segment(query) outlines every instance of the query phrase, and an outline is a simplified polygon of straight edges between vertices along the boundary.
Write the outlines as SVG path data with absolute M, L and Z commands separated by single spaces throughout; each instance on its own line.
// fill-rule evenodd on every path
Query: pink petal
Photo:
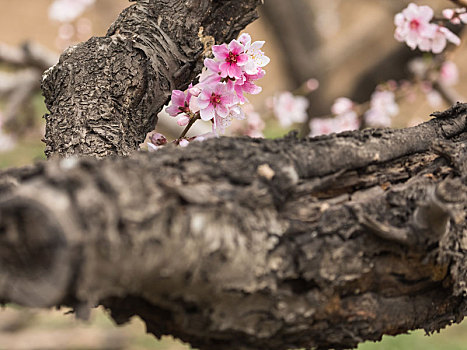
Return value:
M 444 9 L 442 12 L 443 16 L 448 19 L 452 19 L 455 13 L 456 12 L 452 9 Z
M 228 48 L 234 55 L 238 55 L 242 53 L 244 50 L 244 46 L 237 41 L 238 40 L 234 40 L 236 39 L 232 40 L 228 47 Z
M 173 117 L 174 117 L 181 113 L 179 107 L 173 104 L 171 105 L 165 109 L 166 113 Z
M 210 120 L 215 117 L 215 112 L 214 108 L 211 104 L 207 107 L 205 108 L 200 110 L 200 116 L 202 120 L 206 121 Z
M 212 51 L 214 55 L 218 60 L 223 61 L 229 56 L 229 50 L 226 44 L 221 44 L 223 45 L 215 45 L 212 47 Z
M 204 63 L 205 67 L 206 67 L 213 72 L 217 73 L 220 71 L 219 68 L 219 62 L 217 62 L 212 59 L 205 58 Z
M 418 16 L 418 6 L 413 3 L 410 3 L 407 8 L 402 11 L 402 13 L 406 19 L 410 21 Z
M 420 6 L 418 9 L 418 17 L 427 22 L 428 22 L 433 18 L 434 12 L 432 8 L 428 6 Z
M 250 50 L 255 51 L 259 50 L 264 46 L 265 42 L 266 41 L 255 41 L 255 42 L 251 44 L 250 49 Z
M 444 34 L 447 40 L 456 45 L 460 45 L 461 41 L 460 38 L 448 29 L 445 27 L 441 27 L 439 30 Z
M 229 110 L 225 105 L 221 104 L 220 104 L 216 106 L 216 110 L 217 114 L 218 115 L 222 118 L 224 118 L 228 116 L 229 114 Z
M 238 39 L 239 42 L 243 45 L 249 45 L 251 42 L 251 36 L 247 33 L 242 33 Z
M 220 71 L 220 76 L 224 78 L 227 78 L 225 77 L 229 76 L 229 71 L 231 64 L 226 62 L 222 62 L 219 67 Z
M 245 83 L 242 87 L 244 92 L 245 91 L 247 93 L 255 95 L 255 94 L 259 94 L 262 90 L 262 88 L 250 82 L 245 82 Z
M 194 96 L 190 101 L 189 107 L 192 113 L 196 113 L 199 112 L 200 108 L 198 102 L 198 97 L 196 97 Z
M 228 76 L 229 76 L 233 78 L 241 78 L 242 74 L 242 71 L 240 67 L 236 65 L 232 64 L 231 64 L 228 69 Z
M 172 95 L 171 100 L 174 105 L 179 106 L 179 107 L 184 106 L 185 100 L 185 93 L 182 91 L 178 90 L 174 90 L 173 92 L 172 90 Z
M 432 52 L 436 54 L 441 53 L 444 49 L 446 46 L 446 38 L 442 35 L 438 35 L 433 39 L 432 44 Z
M 405 39 L 406 42 L 409 47 L 413 50 L 417 47 L 418 39 L 418 34 L 415 32 L 411 31 L 407 36 Z
M 426 52 L 430 51 L 432 46 L 432 42 L 431 40 L 426 38 L 421 38 L 418 44 L 418 45 L 421 51 L 426 51 Z
M 197 103 L 200 109 L 204 109 L 207 108 L 210 103 L 211 93 L 211 91 L 207 90 L 206 90 L 202 92 L 197 99 Z
M 180 126 L 185 126 L 189 123 L 190 119 L 188 116 L 184 115 L 183 115 L 177 120 L 177 124 Z
M 249 60 L 249 56 L 245 54 L 241 54 L 237 56 L 237 64 L 238 66 L 242 66 L 246 64 Z
M 400 26 L 402 26 L 405 22 L 406 20 L 403 14 L 401 13 L 399 13 L 395 15 L 394 20 L 394 24 L 399 27 Z

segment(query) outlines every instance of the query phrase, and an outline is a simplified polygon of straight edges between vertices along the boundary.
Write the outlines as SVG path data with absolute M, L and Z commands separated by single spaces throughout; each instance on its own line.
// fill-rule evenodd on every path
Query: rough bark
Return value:
M 136 0 L 135 4 L 126 9 L 111 27 L 105 37 L 94 38 L 68 49 L 61 55 L 59 63 L 44 73 L 42 88 L 50 114 L 46 116 L 46 155 L 69 156 L 77 154 L 98 157 L 113 155 L 127 155 L 136 150 L 148 132 L 154 129 L 158 113 L 167 102 L 172 90 L 186 88 L 188 84 L 200 71 L 203 59 L 209 52 L 212 44 L 231 40 L 249 23 L 256 18 L 256 8 L 262 0 L 244 0 L 240 2 L 233 0 Z
M 459 104 L 431 121 L 413 128 L 400 130 L 367 130 L 302 140 L 291 136 L 277 140 L 224 138 L 195 143 L 184 149 L 168 147 L 153 154 L 139 154 L 129 158 L 98 160 L 73 158 L 51 161 L 24 169 L 9 171 L 0 175 L 0 300 L 32 306 L 72 305 L 82 316 L 91 305 L 104 304 L 119 324 L 138 314 L 146 323 L 148 331 L 156 335 L 172 334 L 201 349 L 228 349 L 349 348 L 367 339 L 378 340 L 384 334 L 399 334 L 418 327 L 433 332 L 453 322 L 460 322 L 467 313 L 467 224 L 465 219 L 467 204 L 467 104 Z

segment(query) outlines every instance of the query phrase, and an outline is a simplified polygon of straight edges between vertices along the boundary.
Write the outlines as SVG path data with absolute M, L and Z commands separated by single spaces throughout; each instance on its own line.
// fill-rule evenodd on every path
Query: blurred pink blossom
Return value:
M 364 115 L 366 124 L 371 127 L 387 127 L 391 126 L 392 122 L 392 118 L 399 113 L 399 109 L 398 105 L 395 100 L 395 94 L 390 91 L 385 90 L 381 91 L 376 91 L 372 94 L 370 104 L 370 108 Z
M 335 100 L 335 101 L 331 108 L 331 112 L 335 115 L 339 115 L 348 112 L 352 111 L 354 104 L 349 98 L 344 97 L 340 97 Z
M 294 96 L 291 92 L 285 91 L 287 92 L 282 92 L 277 95 L 273 97 L 272 102 L 273 111 L 279 122 L 283 127 L 288 127 L 295 123 L 304 123 L 307 119 L 307 109 L 309 105 L 308 101 L 305 97 L 301 96 Z
M 394 21 L 396 26 L 395 37 L 398 41 L 405 41 L 410 48 L 414 49 L 418 46 L 423 51 L 429 51 L 431 46 L 430 41 L 433 37 L 436 30 L 436 25 L 430 23 L 434 14 L 432 9 L 428 6 L 418 6 L 414 3 L 410 3 L 407 8 L 400 13 L 396 14 Z
M 430 23 L 434 14 L 432 9 L 428 6 L 419 6 L 411 2 L 401 13 L 396 14 L 394 21 L 396 28 L 394 36 L 399 41 L 405 41 L 410 48 L 414 49 L 418 47 L 421 51 L 431 51 L 436 54 L 442 52 L 446 46 L 448 41 L 458 46 L 460 43 L 460 38 L 445 27 L 434 23 Z
M 459 80 L 459 71 L 457 66 L 454 62 L 450 61 L 445 61 L 442 65 L 440 69 L 440 74 L 439 78 L 442 83 L 448 86 L 452 86 L 457 84 Z
M 353 111 L 348 111 L 331 118 L 313 118 L 310 122 L 310 129 L 311 131 L 309 135 L 311 137 L 333 133 L 337 133 L 345 131 L 354 130 L 359 129 L 360 125 L 357 114 Z

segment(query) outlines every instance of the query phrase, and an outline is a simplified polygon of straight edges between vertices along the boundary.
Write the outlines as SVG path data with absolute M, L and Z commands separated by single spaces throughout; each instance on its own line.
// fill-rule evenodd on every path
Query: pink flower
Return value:
M 337 98 L 331 108 L 332 113 L 335 115 L 340 115 L 353 110 L 354 104 L 349 98 L 343 97 L 339 97 L 341 98 Z
M 454 62 L 450 61 L 445 61 L 442 65 L 440 69 L 440 77 L 439 75 L 440 82 L 448 86 L 452 86 L 457 84 L 459 80 L 459 73 L 457 65 Z
M 282 127 L 287 127 L 295 123 L 304 123 L 307 119 L 307 111 L 309 104 L 308 100 L 302 96 L 294 96 L 291 92 L 283 92 L 277 95 L 273 99 L 273 111 L 275 115 L 278 119 Z
M 260 50 L 266 42 L 262 41 L 256 41 L 252 43 L 251 36 L 247 33 L 243 33 L 238 40 L 244 47 L 244 51 L 247 56 L 248 54 L 248 60 L 244 67 L 243 66 L 245 73 L 252 75 L 256 74 L 259 68 L 265 67 L 270 61 L 269 57 L 265 56 L 264 52 Z
M 213 53 L 215 57 L 220 63 L 218 68 L 220 73 L 221 77 L 226 78 L 226 77 L 235 78 L 241 78 L 243 74 L 242 66 L 244 66 L 248 61 L 249 57 L 244 52 L 244 47 L 237 40 L 233 40 L 228 46 L 226 44 L 218 45 L 214 45 L 212 49 Z
M 190 113 L 189 103 L 192 96 L 189 90 L 186 95 L 185 92 L 178 90 L 173 90 L 171 98 L 171 105 L 164 110 L 171 116 L 174 117 L 182 113 L 186 114 Z M 191 89 L 191 84 L 190 87 Z
M 200 115 L 201 119 L 205 121 L 213 119 L 217 116 L 222 118 L 226 118 L 230 112 L 230 108 L 236 101 L 234 94 L 225 84 L 220 83 L 213 86 L 209 85 L 204 86 L 203 90 L 197 98 L 197 104 L 200 109 Z
M 399 108 L 395 100 L 395 96 L 393 92 L 389 91 L 375 91 L 372 95 L 370 104 L 370 108 L 365 114 L 365 121 L 368 126 L 375 127 L 389 127 L 392 122 L 392 118 L 399 113 Z
M 396 14 L 394 21 L 396 26 L 395 37 L 397 41 L 405 41 L 410 48 L 414 49 L 418 46 L 421 51 L 430 51 L 431 47 L 431 41 L 436 31 L 436 25 L 430 23 L 433 17 L 433 10 L 428 6 L 418 6 L 414 3 L 410 3 L 407 8 L 400 13 Z

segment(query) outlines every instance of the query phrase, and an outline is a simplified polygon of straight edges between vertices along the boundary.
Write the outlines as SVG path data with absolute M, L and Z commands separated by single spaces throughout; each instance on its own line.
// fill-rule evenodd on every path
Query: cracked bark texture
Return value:
M 38 307 L 70 305 L 83 317 L 89 308 L 98 304 L 106 306 L 117 323 L 124 323 L 133 315 L 139 315 L 146 323 L 148 331 L 156 335 L 171 334 L 201 349 L 216 350 L 316 348 L 350 348 L 365 340 L 379 340 L 383 334 L 396 335 L 419 327 L 431 332 L 463 319 L 467 312 L 466 294 L 467 290 L 467 104 L 458 104 L 425 124 L 404 130 L 366 130 L 300 140 L 292 134 L 283 139 L 220 138 L 192 144 L 183 150 L 170 146 L 151 154 L 140 154 L 127 158 L 101 160 L 69 158 L 5 172 L 0 175 L 0 300 Z
M 88 155 L 99 158 L 111 155 L 128 155 L 137 149 L 149 131 L 153 130 L 157 121 L 157 114 L 168 101 L 172 90 L 186 88 L 201 70 L 203 58 L 209 54 L 211 45 L 229 41 L 237 36 L 240 30 L 257 17 L 256 10 L 261 0 L 244 0 L 240 2 L 232 0 L 136 0 L 135 4 L 125 10 L 111 27 L 105 37 L 94 37 L 85 42 L 69 48 L 61 55 L 59 63 L 44 73 L 42 85 L 46 103 L 50 113 L 45 116 L 46 122 L 46 155 L 65 157 L 73 155 Z

